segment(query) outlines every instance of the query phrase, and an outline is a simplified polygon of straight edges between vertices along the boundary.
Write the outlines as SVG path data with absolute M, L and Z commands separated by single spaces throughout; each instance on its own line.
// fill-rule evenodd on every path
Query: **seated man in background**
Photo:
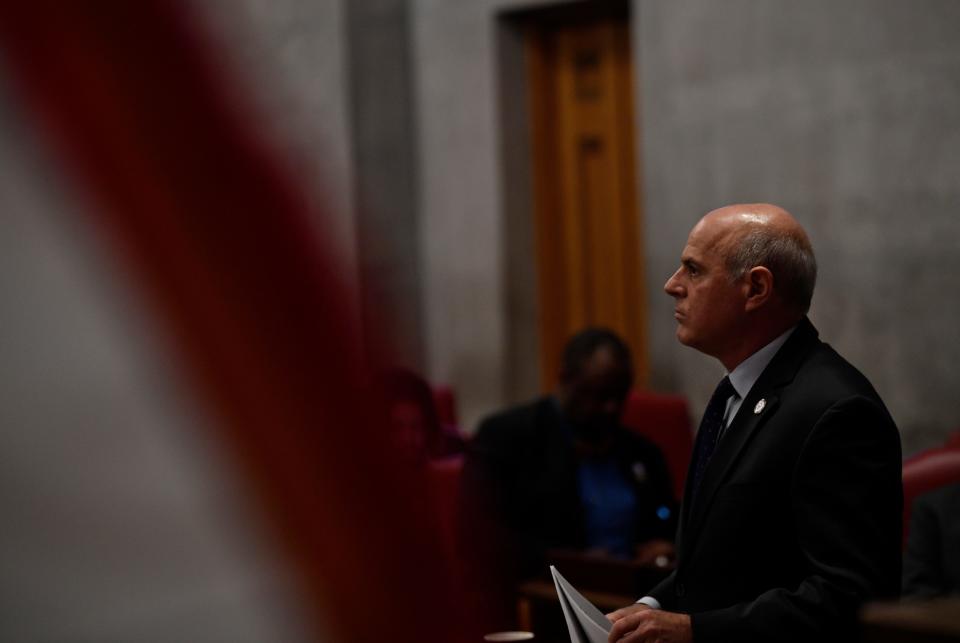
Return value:
M 954 483 L 919 496 L 914 502 L 911 513 L 909 536 L 904 558 L 903 573 L 903 597 L 918 598 L 929 598 L 960 593 L 960 483 Z
M 545 573 L 548 549 L 570 549 L 663 565 L 673 554 L 675 506 L 666 464 L 658 448 L 637 434 L 622 427 L 618 421 L 632 382 L 631 354 L 624 342 L 610 330 L 589 328 L 571 338 L 565 348 L 556 393 L 484 419 L 471 443 L 464 472 L 464 487 L 468 502 L 482 500 L 485 515 L 492 520 L 492 532 L 482 536 L 497 543 L 493 555 L 498 563 L 510 569 L 511 583 Z

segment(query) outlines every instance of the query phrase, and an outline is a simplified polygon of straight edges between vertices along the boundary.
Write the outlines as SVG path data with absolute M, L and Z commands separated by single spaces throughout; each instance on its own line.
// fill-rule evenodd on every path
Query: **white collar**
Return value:
M 736 367 L 733 371 L 728 374 L 729 379 L 740 399 L 745 399 L 754 385 L 775 355 L 796 328 L 794 326 L 754 353 Z

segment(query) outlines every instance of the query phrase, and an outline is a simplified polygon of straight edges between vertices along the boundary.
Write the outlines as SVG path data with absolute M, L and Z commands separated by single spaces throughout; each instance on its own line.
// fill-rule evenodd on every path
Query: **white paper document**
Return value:
M 612 626 L 612 622 L 564 579 L 554 566 L 550 568 L 569 631 L 571 643 L 606 643 Z

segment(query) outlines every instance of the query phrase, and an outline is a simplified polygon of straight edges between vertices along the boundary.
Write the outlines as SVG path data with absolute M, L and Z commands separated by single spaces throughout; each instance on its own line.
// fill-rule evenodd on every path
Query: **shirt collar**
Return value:
M 752 388 L 774 356 L 783 345 L 797 326 L 794 326 L 757 351 L 737 366 L 733 371 L 727 375 L 739 398 L 744 399 Z

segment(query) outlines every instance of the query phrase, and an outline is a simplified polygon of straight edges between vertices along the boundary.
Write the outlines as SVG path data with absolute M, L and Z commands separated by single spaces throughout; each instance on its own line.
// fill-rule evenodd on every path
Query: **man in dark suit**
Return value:
M 700 426 L 684 496 L 677 541 L 677 569 L 635 605 L 614 612 L 610 642 L 691 641 L 695 642 L 854 641 L 857 609 L 865 600 L 898 597 L 900 587 L 902 502 L 900 444 L 897 428 L 868 380 L 820 339 L 806 316 L 816 277 L 816 265 L 807 234 L 787 212 L 771 204 L 733 205 L 710 212 L 691 231 L 677 271 L 664 286 L 676 303 L 677 337 L 684 344 L 719 359 L 728 372 L 712 398 Z
M 510 570 L 513 582 L 546 572 L 546 552 L 552 548 L 572 549 L 652 562 L 658 557 L 672 557 L 677 513 L 665 460 L 657 447 L 637 434 L 622 427 L 618 420 L 633 377 L 629 350 L 622 340 L 608 329 L 590 328 L 575 335 L 566 345 L 556 394 L 486 417 L 471 442 L 463 476 L 469 505 L 483 504 L 483 514 L 491 520 L 493 535 L 483 535 L 500 547 L 493 557 Z

